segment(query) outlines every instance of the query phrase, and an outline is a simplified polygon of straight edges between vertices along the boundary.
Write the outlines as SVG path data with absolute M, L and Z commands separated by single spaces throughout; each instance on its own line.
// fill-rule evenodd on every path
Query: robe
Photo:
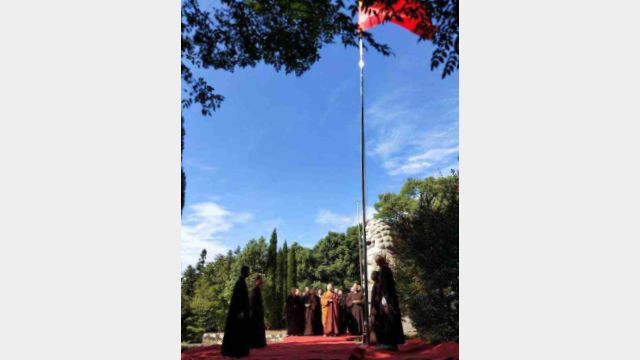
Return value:
M 321 301 L 322 306 L 326 311 L 326 318 L 323 324 L 324 330 L 324 335 L 338 335 L 339 333 L 338 323 L 339 311 L 339 301 L 338 297 L 333 291 L 328 291 L 323 294 Z
M 379 272 L 379 293 L 377 301 L 377 307 L 379 311 L 379 315 L 376 320 L 379 321 L 380 331 L 377 335 L 378 344 L 394 347 L 400 344 L 404 344 L 405 340 L 401 320 L 401 316 L 395 282 L 392 271 L 388 266 L 381 266 Z M 383 304 L 383 297 L 386 301 L 386 305 Z
M 299 296 L 295 296 L 294 299 L 296 305 L 294 311 L 294 319 L 295 335 L 303 335 L 305 326 L 305 309 L 303 297 Z
M 322 317 L 322 321 L 323 327 L 326 320 L 327 309 L 323 306 L 321 306 Z M 324 298 L 324 294 L 326 294 L 326 291 L 320 298 L 322 304 L 322 298 Z
M 313 335 L 322 335 L 323 333 L 322 312 L 321 299 L 319 296 L 315 295 L 312 297 L 314 298 L 315 308 L 313 315 L 312 330 L 313 328 Z
M 286 321 L 287 335 L 296 335 L 295 332 L 296 332 L 294 319 L 295 315 L 295 305 L 296 307 L 295 298 L 293 295 L 288 295 L 285 302 L 285 317 Z
M 363 308 L 364 296 L 362 291 L 355 291 L 357 292 L 350 293 L 347 299 L 347 305 L 350 309 L 351 314 L 349 331 L 351 334 L 355 334 L 360 335 L 363 331 L 364 313 Z
M 378 320 L 380 315 L 380 308 L 379 310 L 380 303 L 379 299 L 380 299 L 379 283 L 374 281 L 371 292 L 371 300 L 369 318 L 369 334 L 370 344 L 374 345 L 378 344 L 377 335 L 380 331 L 380 324 Z
M 238 357 L 248 356 L 250 347 L 249 339 L 247 336 L 249 328 L 249 301 L 247 288 L 244 277 L 240 277 L 235 284 L 227 316 L 221 352 L 223 356 Z
M 310 335 L 314 335 L 314 315 L 319 304 L 316 299 L 316 296 L 312 295 L 308 295 L 304 297 L 305 303 L 305 320 L 304 335 L 308 336 Z
M 345 334 L 350 323 L 350 319 L 351 315 L 349 310 L 347 306 L 347 302 L 349 295 L 343 294 L 339 296 L 339 319 L 338 324 L 339 330 L 339 334 Z
M 264 318 L 264 311 L 260 286 L 255 286 L 251 293 L 250 302 L 250 327 L 249 331 L 250 348 L 262 348 L 266 346 L 266 338 Z

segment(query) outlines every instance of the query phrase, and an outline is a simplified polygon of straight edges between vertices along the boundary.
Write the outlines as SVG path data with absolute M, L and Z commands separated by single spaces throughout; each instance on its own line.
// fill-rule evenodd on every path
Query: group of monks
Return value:
M 347 333 L 357 335 L 363 334 L 363 309 L 364 295 L 359 284 L 355 282 L 346 296 L 341 290 L 334 291 L 333 284 L 329 283 L 325 292 L 320 289 L 306 287 L 302 293 L 297 289 L 292 289 L 286 300 L 285 310 L 287 327 L 287 334 L 291 336 L 298 336 L 303 335 L 307 336 L 316 335 L 335 336 Z
M 344 295 L 341 290 L 334 291 L 333 284 L 328 282 L 326 290 L 305 288 L 301 294 L 299 289 L 292 289 L 286 300 L 286 309 L 287 332 L 288 336 L 314 335 L 335 336 L 347 333 L 360 336 L 364 330 L 363 326 L 364 294 L 359 284 L 354 284 L 348 294 Z M 262 276 L 256 276 L 255 284 L 249 296 L 246 284 L 250 269 L 244 265 L 235 284 L 227 316 L 222 347 L 222 356 L 241 357 L 248 356 L 251 348 L 261 348 L 266 346 L 264 311 L 261 294 Z M 377 344 L 381 349 L 397 351 L 399 345 L 405 342 L 397 293 L 392 271 L 383 257 L 377 255 L 376 260 L 379 270 L 373 272 L 371 278 L 373 282 L 370 295 L 369 334 L 371 344 Z

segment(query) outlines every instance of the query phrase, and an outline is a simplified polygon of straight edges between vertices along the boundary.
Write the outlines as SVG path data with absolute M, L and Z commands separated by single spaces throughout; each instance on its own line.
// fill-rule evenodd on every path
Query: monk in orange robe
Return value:
M 326 309 L 325 315 L 323 320 L 324 332 L 325 335 L 335 336 L 339 334 L 338 322 L 339 312 L 339 300 L 337 294 L 333 292 L 333 286 L 330 282 L 327 286 L 327 291 L 323 294 L 321 300 L 321 304 L 324 311 Z

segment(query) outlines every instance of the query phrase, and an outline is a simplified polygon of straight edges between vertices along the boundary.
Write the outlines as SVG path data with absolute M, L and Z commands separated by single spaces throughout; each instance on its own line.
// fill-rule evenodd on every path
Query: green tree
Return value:
M 202 270 L 204 267 L 206 262 L 207 250 L 205 249 L 204 248 L 201 252 L 199 259 L 196 266 L 196 270 L 198 273 L 202 272 Z
M 347 234 L 334 232 L 330 232 L 322 239 L 317 243 L 313 250 L 315 261 L 315 280 L 324 284 L 328 282 L 333 282 L 335 286 L 344 289 L 348 289 L 353 283 L 359 279 L 358 253 L 358 248 L 357 227 L 354 226 L 352 231 L 348 229 Z M 356 236 L 352 235 L 356 232 Z
M 423 180 L 409 179 L 400 193 L 393 196 L 381 196 L 376 208 L 385 209 L 381 217 L 393 224 L 398 236 L 395 246 L 397 259 L 402 265 L 396 269 L 396 277 L 401 305 L 405 313 L 409 314 L 415 327 L 423 337 L 435 342 L 452 340 L 458 341 L 459 277 L 459 217 L 458 172 L 452 172 L 451 176 L 439 177 L 430 177 Z
M 191 335 L 189 332 L 189 328 L 193 321 L 193 313 L 190 304 L 195 292 L 195 288 L 199 275 L 193 266 L 189 265 L 184 271 L 181 280 L 181 341 L 190 341 Z
M 288 269 L 288 265 L 289 249 L 285 240 L 282 249 L 282 263 L 280 275 L 281 286 L 281 290 L 282 298 L 286 300 L 286 297 L 289 293 L 291 289 L 289 280 L 288 275 L 289 274 Z
M 271 235 L 267 252 L 266 267 L 267 283 L 265 287 L 264 299 L 265 303 L 265 318 L 267 327 L 272 327 L 278 325 L 278 277 L 277 260 L 278 256 L 277 243 L 278 242 L 276 229 L 274 229 Z
M 200 70 L 218 70 L 233 71 L 237 68 L 254 67 L 261 61 L 277 70 L 301 75 L 320 59 L 320 50 L 327 44 L 333 44 L 337 38 L 345 46 L 356 46 L 359 34 L 356 17 L 357 7 L 355 3 L 347 4 L 341 0 L 222 0 L 205 9 L 198 0 L 183 0 L 181 10 L 181 52 L 182 108 L 186 109 L 197 103 L 203 115 L 210 116 L 221 104 L 224 99 L 204 77 Z M 384 20 L 389 20 L 393 17 L 416 17 L 420 14 L 429 14 L 428 19 L 420 15 L 421 27 L 426 27 L 427 21 L 438 30 L 426 32 L 433 37 L 420 37 L 420 41 L 429 40 L 435 45 L 431 58 L 431 70 L 443 65 L 442 78 L 453 73 L 459 67 L 459 11 L 458 0 L 414 0 L 418 7 L 404 7 L 397 11 L 393 10 L 396 0 L 384 0 L 384 5 L 393 14 Z M 366 45 L 385 55 L 390 55 L 392 50 L 386 45 L 377 43 L 369 32 L 362 32 Z M 181 166 L 181 210 L 185 207 L 186 176 Z M 181 155 L 184 149 L 184 116 L 181 116 L 182 132 Z M 366 8 L 378 0 L 362 0 L 362 5 Z
M 287 264 L 287 284 L 286 288 L 289 289 L 294 288 L 298 286 L 297 277 L 297 270 L 296 251 L 297 245 L 295 242 L 291 247 L 288 253 Z

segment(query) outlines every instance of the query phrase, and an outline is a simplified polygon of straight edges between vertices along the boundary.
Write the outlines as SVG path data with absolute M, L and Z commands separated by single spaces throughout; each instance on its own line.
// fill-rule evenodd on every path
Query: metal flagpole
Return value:
M 360 79 L 360 124 L 361 130 L 360 134 L 361 148 L 361 184 L 362 206 L 362 239 L 364 270 L 364 282 L 363 286 L 364 294 L 364 320 L 363 324 L 364 340 L 363 338 L 365 344 L 370 344 L 369 329 L 369 303 L 368 298 L 369 294 L 368 283 L 367 258 L 366 225 L 366 209 L 365 164 L 365 140 L 364 117 L 364 68 L 362 35 L 360 33 L 359 40 L 359 57 Z
M 362 235 L 361 226 L 359 222 L 358 222 L 357 226 L 358 232 L 358 253 L 359 275 L 359 280 L 360 284 L 364 284 L 364 280 L 363 276 L 365 276 L 363 270 L 363 265 L 362 258 L 363 260 L 362 251 Z M 358 219 L 360 215 L 359 204 L 356 200 L 356 214 L 355 219 Z

